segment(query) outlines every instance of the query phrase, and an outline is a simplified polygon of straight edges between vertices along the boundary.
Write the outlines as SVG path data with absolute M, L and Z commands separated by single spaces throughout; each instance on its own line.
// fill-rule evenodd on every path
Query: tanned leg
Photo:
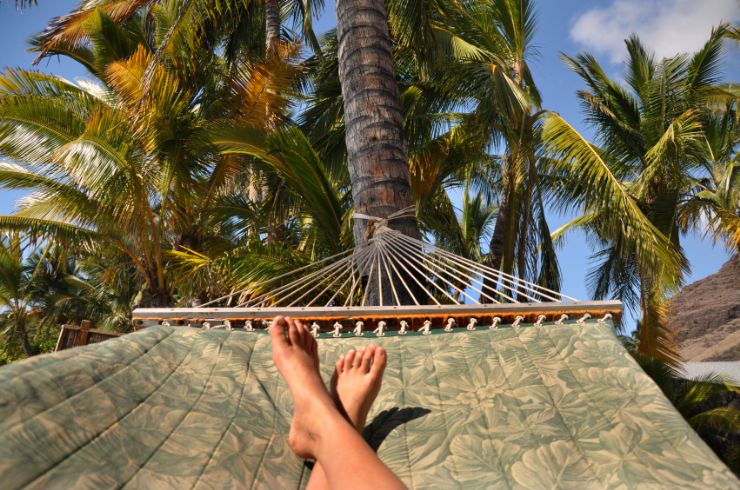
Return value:
M 402 482 L 382 462 L 350 423 L 341 414 L 324 385 L 315 362 L 317 347 L 316 342 L 305 326 L 288 318 L 276 317 L 270 330 L 274 362 L 289 387 L 294 403 L 294 412 L 289 435 L 289 443 L 293 451 L 302 458 L 313 458 L 321 464 L 330 488 L 374 489 L 378 488 L 397 489 L 405 488 Z
M 365 426 L 368 413 L 381 387 L 383 374 L 387 363 L 387 356 L 384 348 L 371 345 L 358 351 L 351 351 L 337 361 L 331 383 L 331 393 L 335 403 L 355 429 L 361 434 Z M 312 471 L 306 490 L 320 490 L 330 488 L 327 478 L 321 464 L 317 462 Z

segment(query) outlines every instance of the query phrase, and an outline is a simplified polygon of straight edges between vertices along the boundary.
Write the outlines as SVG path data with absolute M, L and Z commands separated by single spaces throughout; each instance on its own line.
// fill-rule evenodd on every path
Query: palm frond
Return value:
M 708 429 L 729 433 L 737 433 L 740 429 L 740 410 L 730 406 L 726 407 L 719 407 L 704 411 L 691 417 L 687 421 L 695 430 Z
M 0 215 L 0 230 L 7 232 L 25 232 L 34 236 L 51 238 L 58 242 L 73 245 L 80 245 L 88 247 L 92 247 L 100 240 L 106 238 L 95 231 L 71 224 L 57 221 L 8 215 Z
M 602 216 L 613 230 L 618 230 L 625 239 L 634 246 L 635 259 L 643 270 L 653 270 L 660 279 L 661 284 L 671 288 L 677 286 L 683 265 L 683 259 L 671 243 L 648 219 L 620 180 L 616 178 L 606 160 L 606 156 L 592 145 L 560 116 L 551 112 L 544 122 L 542 134 L 544 143 L 553 157 L 552 163 L 556 171 L 573 178 L 580 183 L 576 188 L 560 187 L 556 192 L 557 198 L 579 205 L 585 213 L 597 209 L 603 212 Z
M 95 5 L 90 7 L 83 3 L 79 9 L 67 14 L 53 19 L 42 33 L 38 36 L 38 45 L 40 53 L 34 61 L 35 64 L 48 55 L 50 51 L 61 45 L 68 48 L 77 46 L 83 43 L 86 35 L 85 28 L 85 23 L 96 14 L 98 9 L 110 17 L 114 22 L 121 23 L 132 17 L 138 9 L 147 4 L 151 0 L 110 0 L 99 6 Z

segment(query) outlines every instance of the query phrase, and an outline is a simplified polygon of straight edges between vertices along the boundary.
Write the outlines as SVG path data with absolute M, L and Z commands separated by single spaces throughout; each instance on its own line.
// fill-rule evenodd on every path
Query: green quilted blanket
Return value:
M 364 433 L 381 458 L 412 488 L 738 488 L 738 481 L 698 437 L 620 345 L 609 324 L 588 323 L 553 326 L 488 329 L 421 335 L 319 339 L 323 375 L 328 381 L 335 358 L 351 348 L 373 342 L 387 347 L 389 358 L 384 384 Z M 271 362 L 269 337 L 263 332 L 254 332 L 157 327 L 98 344 L 23 361 L 0 369 L 0 487 L 5 488 L 293 488 L 305 485 L 310 474 L 310 466 L 290 452 L 287 439 L 292 404 L 287 388 Z

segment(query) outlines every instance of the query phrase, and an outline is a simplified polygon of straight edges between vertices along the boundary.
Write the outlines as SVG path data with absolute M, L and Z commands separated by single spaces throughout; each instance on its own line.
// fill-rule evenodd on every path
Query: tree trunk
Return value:
M 486 265 L 493 268 L 509 274 L 513 273 L 513 261 L 519 217 L 519 198 L 518 179 L 516 173 L 518 169 L 513 161 L 513 156 L 508 154 L 504 172 L 504 191 L 497 215 L 496 221 L 490 243 Z M 484 290 L 489 296 L 500 297 L 495 293 L 497 282 L 491 279 L 484 279 Z M 485 303 L 490 301 L 484 297 L 479 300 Z
M 519 278 L 527 279 L 526 263 L 527 261 L 527 242 L 530 238 L 529 230 L 532 219 L 532 201 L 534 194 L 534 190 L 537 183 L 537 173 L 535 163 L 535 156 L 531 153 L 528 157 L 528 171 L 527 180 L 524 184 L 523 201 L 521 204 L 521 210 L 522 216 L 518 234 L 517 257 L 517 274 Z M 518 300 L 522 302 L 527 302 L 526 297 L 520 292 Z
M 382 218 L 414 204 L 410 186 L 410 175 L 403 132 L 403 121 L 400 108 L 399 92 L 394 72 L 392 48 L 387 22 L 387 14 L 383 0 L 336 0 L 339 76 L 343 96 L 346 144 L 353 199 L 356 212 Z M 416 238 L 420 236 L 415 217 L 390 221 L 389 227 Z M 354 236 L 356 247 L 364 245 L 367 220 L 354 221 Z M 377 292 L 372 289 L 366 304 L 378 304 Z M 399 298 L 405 305 L 411 302 L 410 297 Z
M 266 52 L 269 54 L 276 49 L 280 41 L 280 26 L 281 24 L 278 0 L 265 0 L 266 33 Z
M 27 357 L 31 357 L 37 354 L 36 352 L 30 343 L 27 330 L 25 324 L 25 317 L 22 312 L 18 312 L 18 316 L 16 324 L 16 329 L 21 341 L 21 345 Z

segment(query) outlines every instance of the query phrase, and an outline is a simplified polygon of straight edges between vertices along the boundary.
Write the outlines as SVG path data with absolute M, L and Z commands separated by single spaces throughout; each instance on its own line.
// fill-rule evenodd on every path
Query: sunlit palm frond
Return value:
M 68 14 L 53 19 L 38 38 L 38 46 L 40 53 L 34 62 L 37 63 L 54 49 L 64 45 L 67 49 L 76 47 L 84 41 L 86 35 L 85 25 L 96 13 L 98 9 L 111 18 L 114 22 L 121 23 L 132 17 L 138 9 L 152 1 L 150 0 L 108 0 L 101 4 L 89 7 L 84 3 L 76 10 Z
M 40 236 L 52 238 L 59 243 L 78 244 L 91 247 L 95 245 L 97 241 L 104 237 L 95 231 L 72 224 L 49 220 L 34 218 L 29 218 L 10 215 L 0 215 L 0 230 L 7 232 L 26 232 L 36 236 Z
M 305 204 L 305 212 L 315 220 L 324 237 L 327 246 L 331 249 L 339 246 L 342 218 L 343 213 L 339 193 L 322 164 L 320 159 L 302 132 L 295 128 L 279 129 L 266 139 L 262 131 L 249 127 L 233 127 L 214 129 L 213 138 L 214 143 L 223 154 L 241 154 L 254 156 L 275 170 L 288 184 L 290 190 L 298 195 Z
M 619 230 L 622 236 L 635 246 L 635 259 L 643 270 L 654 270 L 661 278 L 661 284 L 668 288 L 675 287 L 683 265 L 683 259 L 670 242 L 647 218 L 640 209 L 634 198 L 612 172 L 604 154 L 591 144 L 560 116 L 551 112 L 546 119 L 543 128 L 543 141 L 554 157 L 551 161 L 556 171 L 569 176 L 580 184 L 574 188 L 564 186 L 555 191 L 559 199 L 578 205 L 586 211 L 599 210 L 612 229 Z
M 740 429 L 740 410 L 733 407 L 718 407 L 700 413 L 688 418 L 688 422 L 695 430 L 708 429 L 729 433 L 737 433 Z
M 257 127 L 274 127 L 281 121 L 289 108 L 291 89 L 301 70 L 296 63 L 301 48 L 296 44 L 281 43 L 265 62 L 241 65 L 229 82 L 231 87 L 231 106 L 235 113 L 235 117 Z
M 58 98 L 33 96 L 0 97 L 0 151 L 7 156 L 21 162 L 43 163 L 53 160 L 53 153 L 83 132 L 85 120 L 75 113 L 69 102 Z

